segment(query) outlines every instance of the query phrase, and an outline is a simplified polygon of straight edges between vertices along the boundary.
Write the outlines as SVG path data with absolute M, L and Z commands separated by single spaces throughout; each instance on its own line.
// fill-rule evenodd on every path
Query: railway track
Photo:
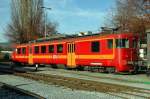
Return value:
M 134 98 L 137 99 L 150 99 L 150 90 L 143 89 L 139 88 L 125 86 L 112 84 L 96 82 L 94 81 L 83 80 L 74 78 L 65 77 L 61 76 L 40 74 L 30 73 L 16 73 L 15 75 L 31 79 L 44 82 L 45 83 L 51 84 L 59 86 L 64 86 L 70 88 L 74 90 L 74 89 L 78 90 L 93 91 L 100 92 L 115 96 L 116 97 L 124 99 Z
M 78 76 L 89 77 L 97 79 L 107 79 L 114 80 L 122 82 L 136 83 L 142 83 L 140 84 L 145 83 L 150 84 L 149 82 L 140 81 L 136 81 L 124 79 L 122 79 L 118 77 L 116 78 L 106 76 L 108 77 L 104 76 L 96 75 L 89 75 L 94 73 L 92 71 L 92 73 L 89 71 L 84 71 L 80 72 L 82 71 L 71 70 L 57 69 L 47 68 L 42 70 L 45 71 L 43 70 L 48 71 L 54 72 L 53 75 L 54 73 L 55 75 L 55 71 L 60 74 L 73 74 L 74 76 L 74 74 Z M 97 73 L 96 71 L 95 73 Z M 90 74 L 87 74 L 88 73 Z
M 150 90 L 143 89 L 132 87 L 125 86 L 112 84 L 96 82 L 97 81 L 92 81 L 80 79 L 68 77 L 66 77 L 55 75 L 43 74 L 28 72 L 21 72 L 13 70 L 13 72 L 11 69 L 5 70 L 7 68 L 3 69 L 0 66 L 0 71 L 2 71 L 6 73 L 12 73 L 14 75 L 19 76 L 30 79 L 38 81 L 42 81 L 42 82 L 59 86 L 62 86 L 70 88 L 73 90 L 75 89 L 78 90 L 92 91 L 105 93 L 109 95 L 123 99 L 135 98 L 136 99 L 150 99 Z M 74 71 L 73 72 L 74 72 L 78 74 L 79 75 L 89 76 L 90 75 L 80 74 Z M 73 71 L 63 71 L 65 73 L 72 72 Z M 91 77 L 96 77 L 94 76 L 90 76 Z

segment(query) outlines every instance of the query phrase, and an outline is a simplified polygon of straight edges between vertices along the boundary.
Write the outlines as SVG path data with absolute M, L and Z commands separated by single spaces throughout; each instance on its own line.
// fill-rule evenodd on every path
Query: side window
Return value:
M 17 54 L 21 54 L 21 48 L 17 48 Z
M 116 39 L 116 48 L 129 48 L 129 40 L 127 39 Z
M 49 45 L 49 53 L 54 53 L 54 45 Z
M 116 39 L 116 48 L 121 48 L 122 47 L 122 43 L 121 39 Z
M 26 47 L 23 47 L 22 50 L 22 54 L 26 54 Z
M 125 48 L 129 48 L 129 40 L 128 39 L 124 39 L 125 44 Z
M 34 52 L 35 54 L 39 54 L 39 46 L 35 46 L 34 48 Z
M 64 45 L 61 44 L 57 45 L 57 53 L 63 53 L 63 46 Z
M 107 41 L 107 45 L 109 49 L 112 49 L 113 47 L 113 39 L 108 39 Z
M 46 53 L 46 46 L 41 46 L 41 53 Z
M 91 42 L 91 52 L 100 52 L 100 42 L 98 41 L 95 41 Z

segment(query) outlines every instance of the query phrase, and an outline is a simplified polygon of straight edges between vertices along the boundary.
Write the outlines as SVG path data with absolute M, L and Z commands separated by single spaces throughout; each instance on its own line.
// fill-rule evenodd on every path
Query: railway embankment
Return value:
M 2 83 L 0 83 L 0 98 L 3 99 L 40 99 L 38 98 L 43 99 L 44 99 L 44 98 L 33 93 L 20 89 L 10 85 Z

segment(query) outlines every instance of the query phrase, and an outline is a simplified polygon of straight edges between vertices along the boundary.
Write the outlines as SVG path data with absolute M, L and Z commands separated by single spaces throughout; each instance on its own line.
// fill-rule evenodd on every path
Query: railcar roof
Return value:
M 105 36 L 103 37 L 107 36 L 111 37 L 112 36 L 123 35 L 121 36 L 126 35 L 133 35 L 133 33 L 118 33 L 116 34 L 112 33 L 114 34 L 106 33 L 96 33 L 98 34 L 86 35 L 82 36 L 72 35 L 67 35 L 66 37 L 52 38 L 42 39 L 30 41 L 30 42 L 25 44 L 21 44 L 21 45 L 25 45 L 31 43 L 41 43 L 41 42 L 45 43 L 49 41 L 59 41 L 66 40 L 77 39 L 82 38 L 80 39 L 84 38 L 89 37 L 94 37 Z
M 122 35 L 129 35 L 130 34 L 131 35 L 133 33 L 120 33 L 116 34 L 104 33 L 96 33 L 98 34 L 86 35 L 82 36 L 72 35 L 68 35 L 65 37 L 53 38 L 49 38 L 41 40 L 36 40 L 32 42 L 42 42 L 47 41 L 60 40 L 70 39 L 75 38 L 73 39 L 80 38 L 92 37 L 101 36 L 106 36 L 110 35 L 108 36 Z

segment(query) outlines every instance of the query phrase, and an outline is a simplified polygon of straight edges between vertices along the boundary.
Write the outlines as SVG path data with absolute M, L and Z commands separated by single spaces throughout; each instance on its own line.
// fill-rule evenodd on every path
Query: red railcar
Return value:
M 136 62 L 138 61 L 137 46 L 138 35 L 137 35 L 130 33 L 122 33 L 120 34 L 101 34 L 85 36 L 78 37 L 62 38 L 38 42 L 36 42 L 25 44 L 17 45 L 15 50 L 12 55 L 12 59 L 14 62 L 28 64 L 52 64 L 54 65 L 59 64 L 63 64 L 69 68 L 75 68 L 87 66 L 90 67 L 99 67 L 104 69 L 104 70 L 116 72 L 127 72 L 134 71 L 136 66 Z

